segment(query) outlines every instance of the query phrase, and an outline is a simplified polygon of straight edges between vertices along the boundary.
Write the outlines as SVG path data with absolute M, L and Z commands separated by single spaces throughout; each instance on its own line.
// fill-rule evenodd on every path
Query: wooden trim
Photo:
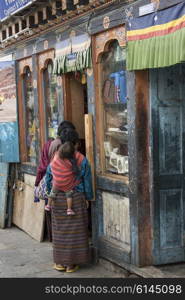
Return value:
M 19 61 L 19 76 L 23 75 L 25 72 L 25 68 L 28 67 L 29 67 L 31 72 L 33 72 L 32 63 L 32 57 L 28 57 L 28 58 L 23 59 Z
M 39 70 L 39 66 L 38 68 L 38 113 L 40 128 L 40 144 L 41 148 L 42 148 L 45 142 L 45 133 L 44 135 L 45 129 L 45 118 L 44 113 L 40 113 L 43 112 L 44 99 L 42 83 L 43 81 L 43 69 Z M 38 64 L 38 59 L 37 61 L 37 66 Z
M 102 128 L 101 124 L 102 120 L 102 104 L 100 100 L 102 98 L 100 98 L 99 79 L 99 72 L 98 67 L 96 64 L 96 40 L 96 36 L 93 36 L 92 39 L 92 51 L 93 69 L 94 73 L 95 91 L 95 99 L 96 119 L 96 139 L 97 151 L 97 155 L 99 159 L 100 168 L 100 172 L 98 173 L 102 174 L 102 172 L 104 169 L 103 161 L 102 156 L 103 158 L 101 143 L 104 137 Z
M 102 33 L 97 34 L 95 37 L 95 42 L 96 40 L 94 47 L 95 45 L 95 62 L 97 63 L 99 58 L 102 53 L 106 51 L 111 41 L 116 39 L 121 47 L 125 47 L 126 45 L 126 38 L 125 27 L 123 26 L 119 26 L 115 28 L 114 28 Z
M 54 49 L 50 49 L 50 50 L 40 53 L 37 55 L 37 59 L 38 77 L 38 102 L 39 114 L 40 132 L 40 139 L 41 149 L 46 141 L 45 134 L 46 130 L 45 126 L 46 122 L 45 115 L 43 112 L 43 109 L 45 105 L 45 101 L 43 93 L 43 72 L 46 67 L 49 60 L 55 61 L 54 60 L 54 56 L 55 54 Z
M 72 109 L 71 96 L 70 83 L 70 79 L 69 74 L 64 74 L 63 76 L 62 74 L 63 91 L 63 97 L 64 113 L 64 119 L 72 122 Z
M 100 167 L 101 171 L 98 173 L 104 176 L 117 180 L 126 180 L 120 175 L 112 175 L 105 172 L 104 147 L 102 146 L 102 142 L 104 139 L 104 130 L 103 126 L 104 122 L 104 111 L 103 104 L 101 98 L 101 94 L 100 83 L 101 73 L 100 66 L 98 63 L 99 58 L 108 47 L 110 42 L 115 39 L 118 40 L 120 46 L 126 46 L 125 27 L 123 26 L 119 26 L 110 30 L 96 35 L 92 37 L 92 53 L 93 65 L 95 81 L 95 94 L 96 102 L 95 100 L 96 112 L 96 121 L 97 127 L 96 134 L 97 146 L 97 150 L 100 162 Z
M 53 49 L 49 49 L 51 50 L 48 50 L 44 52 L 38 54 L 38 64 L 39 72 L 44 69 L 45 69 L 47 64 L 48 60 L 50 60 L 54 61 L 55 50 Z
M 94 160 L 94 156 L 93 133 L 93 122 L 92 115 L 90 114 L 85 114 L 85 137 L 86 151 L 86 155 L 89 162 L 91 166 L 92 177 L 93 187 L 93 192 L 94 198 L 91 200 L 95 200 L 95 171 Z
M 19 129 L 20 141 L 20 152 L 21 162 L 26 162 L 27 160 L 27 151 L 25 135 L 26 135 L 24 123 L 25 121 L 24 103 L 23 94 L 23 77 L 25 72 L 25 68 L 29 66 L 31 73 L 33 69 L 32 66 L 32 57 L 28 57 L 28 58 L 20 60 L 18 63 L 18 100 L 19 106 L 18 104 L 19 121 L 19 125 L 20 131 Z
M 19 103 L 18 107 L 19 119 L 19 126 L 20 144 L 20 154 L 21 162 L 26 162 L 27 160 L 27 151 L 25 135 L 25 128 L 24 123 L 25 121 L 24 116 L 25 118 L 25 113 L 23 107 L 24 107 L 23 90 L 23 75 L 20 75 L 18 81 L 18 99 Z

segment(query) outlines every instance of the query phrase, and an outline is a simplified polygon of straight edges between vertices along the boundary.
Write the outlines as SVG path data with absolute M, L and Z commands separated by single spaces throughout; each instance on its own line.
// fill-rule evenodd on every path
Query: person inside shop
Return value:
M 93 198 L 91 169 L 90 165 L 86 157 L 77 150 L 79 139 L 78 133 L 73 128 L 62 131 L 61 138 L 62 145 L 65 145 L 73 144 L 74 153 L 73 154 L 73 159 L 75 162 L 75 169 L 73 163 L 68 159 L 64 158 L 61 154 L 62 150 L 62 146 L 59 149 L 55 154 L 50 164 L 47 169 L 46 176 L 46 180 L 48 189 L 48 193 L 50 193 L 52 188 L 57 189 L 56 198 L 52 198 L 52 237 L 53 247 L 54 269 L 61 271 L 65 271 L 68 273 L 74 272 L 78 269 L 80 264 L 88 263 L 90 258 L 88 237 L 89 239 L 88 226 L 88 210 L 87 210 L 89 201 Z M 69 215 L 66 213 L 67 209 L 66 191 L 72 191 L 72 205 L 75 215 Z M 70 156 L 73 150 L 71 146 Z

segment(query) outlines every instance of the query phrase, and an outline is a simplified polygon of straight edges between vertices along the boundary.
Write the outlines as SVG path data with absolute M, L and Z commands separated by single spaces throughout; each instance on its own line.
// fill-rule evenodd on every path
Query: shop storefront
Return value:
M 76 16 L 73 9 L 64 22 L 61 16 L 51 21 L 44 31 L 42 22 L 42 30 L 38 34 L 39 26 L 35 26 L 35 35 L 18 41 L 6 48 L 6 53 L 12 53 L 16 64 L 16 77 L 18 112 L 20 162 L 13 164 L 16 176 L 11 188 L 14 192 L 13 203 L 13 223 L 39 241 L 44 240 L 44 202 L 34 203 L 33 198 L 34 183 L 40 152 L 45 141 L 50 137 L 55 137 L 58 124 L 63 120 L 68 120 L 73 122 L 80 136 L 81 150 L 90 160 L 93 172 L 95 197 L 91 203 L 92 245 L 97 256 L 102 257 L 124 267 L 130 264 L 140 266 L 178 262 L 184 261 L 183 222 L 183 169 L 183 103 L 183 76 L 184 68 L 182 64 L 173 67 L 155 70 L 150 66 L 136 68 L 141 61 L 134 59 L 134 46 L 128 43 L 129 31 L 125 26 L 141 18 L 140 13 L 146 10 L 147 17 L 160 10 L 160 6 L 149 6 L 155 10 L 148 13 L 145 5 L 150 5 L 150 1 L 131 1 L 124 3 L 113 1 L 107 1 L 103 4 L 99 2 L 92 8 L 89 3 L 94 1 L 86 1 L 81 15 Z M 162 3 L 162 9 L 167 9 L 168 4 Z M 181 85 L 177 82 L 181 73 Z M 175 159 L 171 153 L 177 153 Z M 178 177 L 175 170 L 179 170 Z M 167 188 L 170 183 L 171 189 Z

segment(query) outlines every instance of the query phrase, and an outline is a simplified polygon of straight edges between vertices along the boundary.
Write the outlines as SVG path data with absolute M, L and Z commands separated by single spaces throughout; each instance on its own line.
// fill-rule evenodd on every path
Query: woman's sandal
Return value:
M 53 268 L 58 271 L 66 271 L 66 267 L 62 265 L 58 264 L 54 264 L 54 267 Z
M 68 269 L 67 267 L 66 272 L 67 273 L 71 273 L 77 271 L 79 268 L 80 267 L 76 265 L 74 268 Z

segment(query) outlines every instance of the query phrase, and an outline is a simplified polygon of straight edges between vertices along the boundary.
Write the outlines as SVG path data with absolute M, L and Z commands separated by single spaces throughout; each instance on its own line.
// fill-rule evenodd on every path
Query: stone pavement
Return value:
M 117 273 L 104 269 L 102 265 L 89 265 L 83 266 L 76 272 L 70 274 L 63 272 L 58 272 L 52 268 L 53 264 L 52 255 L 52 244 L 49 242 L 44 242 L 40 243 L 31 238 L 30 236 L 21 230 L 16 227 L 5 229 L 0 229 L 0 278 L 62 278 L 66 278 L 70 277 L 75 278 L 85 278 L 89 277 L 94 278 L 106 278 L 121 277 Z M 125 277 L 123 272 L 122 277 Z
M 124 268 L 122 268 L 101 258 L 99 259 L 99 263 L 95 265 L 90 265 L 81 266 L 78 271 L 70 274 L 63 272 L 59 272 L 53 269 L 52 244 L 46 241 L 41 243 L 31 238 L 28 234 L 16 227 L 5 229 L 0 229 L 0 278 L 74 278 L 119 278 L 131 278 L 135 277 L 146 278 L 185 278 L 185 263 L 157 266 L 152 266 L 139 268 L 136 266 L 124 264 Z

